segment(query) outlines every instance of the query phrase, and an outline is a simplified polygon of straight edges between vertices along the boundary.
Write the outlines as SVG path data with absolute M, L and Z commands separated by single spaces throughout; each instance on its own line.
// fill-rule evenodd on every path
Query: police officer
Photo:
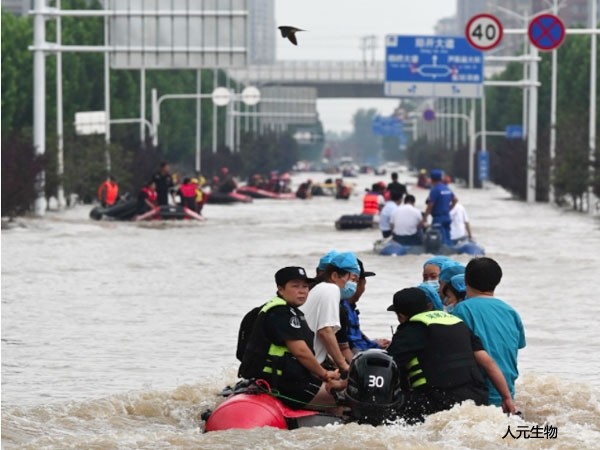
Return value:
M 425 294 L 420 288 L 407 288 L 394 293 L 393 303 L 387 310 L 396 312 L 400 324 L 386 352 L 393 357 L 401 372 L 403 389 L 407 398 L 399 414 L 409 422 L 423 421 L 426 415 L 451 408 L 456 404 L 466 400 L 472 400 L 478 405 L 488 405 L 488 394 L 479 366 L 483 368 L 501 394 L 503 411 L 509 413 L 515 413 L 515 408 L 503 374 L 484 349 L 480 341 L 459 318 L 441 311 L 431 311 Z
M 307 325 L 304 314 L 297 308 L 305 303 L 309 290 L 309 280 L 303 267 L 284 267 L 275 274 L 277 294 L 260 309 L 245 351 L 239 371 L 240 376 L 250 379 L 264 379 L 269 383 L 275 396 L 292 408 L 299 408 L 323 410 L 336 408 L 335 400 L 328 390 L 345 388 L 345 382 L 339 380 L 339 370 L 329 371 L 323 368 L 314 356 L 313 347 L 314 334 Z

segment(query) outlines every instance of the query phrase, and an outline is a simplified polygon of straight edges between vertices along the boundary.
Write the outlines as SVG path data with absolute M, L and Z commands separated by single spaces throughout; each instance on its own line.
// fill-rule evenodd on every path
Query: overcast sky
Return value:
M 377 48 L 374 54 L 377 60 L 384 60 L 383 38 L 387 34 L 416 35 L 432 35 L 437 21 L 442 18 L 454 15 L 456 7 L 456 0 L 275 0 L 275 16 L 277 25 L 291 25 L 308 31 L 297 34 L 298 46 L 294 46 L 288 41 L 281 38 L 277 40 L 277 59 L 312 60 L 363 60 L 363 53 L 360 49 L 360 37 L 371 35 L 376 35 Z M 352 131 L 351 117 L 358 108 L 376 108 L 383 114 L 389 114 L 397 102 L 389 100 L 346 99 L 348 100 L 319 100 L 318 109 L 326 130 Z

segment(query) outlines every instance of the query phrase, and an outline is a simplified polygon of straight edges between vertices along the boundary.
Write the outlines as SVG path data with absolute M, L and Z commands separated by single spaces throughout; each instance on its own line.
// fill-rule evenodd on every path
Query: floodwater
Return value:
M 320 256 L 331 249 L 354 251 L 377 276 L 370 278 L 360 305 L 362 326 L 370 337 L 390 337 L 396 317 L 385 310 L 396 290 L 419 283 L 424 254 L 390 257 L 373 254 L 372 243 L 379 238 L 379 230 L 337 231 L 333 223 L 340 215 L 360 212 L 362 190 L 376 180 L 388 181 L 389 175 L 354 177 L 356 194 L 348 202 L 320 196 L 309 200 L 256 200 L 251 204 L 205 206 L 206 222 L 142 223 L 96 222 L 88 219 L 89 205 L 50 214 L 41 219 L 20 219 L 2 232 L 2 449 L 293 449 L 481 449 L 510 448 L 585 449 L 600 448 L 600 304 L 597 293 L 600 258 L 600 224 L 599 219 L 541 204 L 530 205 L 512 200 L 506 192 L 496 186 L 474 191 L 452 186 L 469 213 L 475 239 L 503 266 L 504 278 L 495 293 L 520 311 L 526 330 L 527 347 L 520 352 L 516 402 L 524 419 L 504 416 L 497 407 L 474 407 L 468 403 L 429 417 L 425 423 L 413 426 L 399 424 L 377 427 L 351 424 L 286 431 L 271 429 L 202 433 L 201 412 L 220 403 L 219 390 L 236 381 L 235 347 L 239 321 L 248 310 L 274 295 L 274 271 L 285 265 L 302 265 L 312 272 Z M 309 176 L 315 181 L 325 180 L 325 174 L 295 174 L 294 186 Z M 409 187 L 422 208 L 428 191 Z M 457 256 L 465 264 L 470 258 Z

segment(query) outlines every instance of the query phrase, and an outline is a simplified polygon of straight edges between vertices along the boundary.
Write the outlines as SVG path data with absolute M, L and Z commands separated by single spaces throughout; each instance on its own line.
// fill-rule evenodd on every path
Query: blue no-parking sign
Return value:
M 528 28 L 528 35 L 532 44 L 542 51 L 546 51 L 553 50 L 559 47 L 565 38 L 565 26 L 561 19 L 557 16 L 550 14 L 540 14 L 532 19 Z
M 386 38 L 386 62 L 385 95 L 397 97 L 434 97 L 477 98 L 482 96 L 484 78 L 483 73 L 483 52 L 472 47 L 464 37 L 433 36 L 411 36 L 389 35 Z

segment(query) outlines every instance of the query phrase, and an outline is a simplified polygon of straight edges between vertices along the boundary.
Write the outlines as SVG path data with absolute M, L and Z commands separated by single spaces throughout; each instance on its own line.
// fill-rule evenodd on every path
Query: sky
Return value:
M 375 59 L 380 61 L 384 59 L 383 39 L 386 34 L 417 35 L 434 35 L 434 27 L 438 20 L 455 14 L 456 0 L 275 0 L 275 15 L 277 26 L 288 25 L 307 30 L 297 34 L 298 47 L 280 37 L 277 41 L 277 58 L 281 60 L 350 60 L 363 61 L 363 52 L 360 48 L 361 37 L 375 35 L 377 47 L 375 51 Z M 335 131 L 352 131 L 352 116 L 358 108 L 374 108 L 383 114 L 390 114 L 398 100 L 374 99 L 324 99 L 318 101 L 318 110 L 325 129 Z M 369 50 L 368 61 L 373 56 Z

